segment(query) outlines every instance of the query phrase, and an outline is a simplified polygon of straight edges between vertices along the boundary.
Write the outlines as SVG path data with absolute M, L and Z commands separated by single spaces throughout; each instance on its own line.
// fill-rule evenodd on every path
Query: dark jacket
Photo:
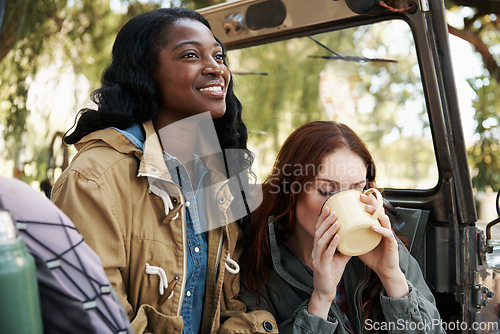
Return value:
M 383 289 L 380 294 L 380 307 L 374 307 L 369 317 L 365 319 L 361 297 L 369 282 L 375 274 L 356 257 L 351 258 L 347 265 L 343 276 L 349 312 L 349 318 L 354 328 L 357 333 L 374 333 L 378 332 L 401 333 L 442 333 L 440 316 L 436 308 L 433 296 L 426 283 L 416 260 L 410 255 L 405 246 L 400 244 L 399 251 L 400 267 L 406 277 L 410 291 L 408 295 L 400 299 L 395 299 L 388 297 Z M 333 302 L 330 308 L 327 320 L 309 313 L 307 308 L 310 297 L 313 291 L 313 278 L 295 255 L 277 241 L 274 229 L 274 223 L 269 223 L 269 235 L 273 265 L 270 271 L 268 280 L 264 290 L 264 296 L 269 300 L 270 305 L 261 297 L 260 304 L 255 294 L 245 290 L 241 298 L 249 309 L 256 309 L 267 310 L 273 314 L 277 321 L 280 333 L 349 333 L 337 304 Z

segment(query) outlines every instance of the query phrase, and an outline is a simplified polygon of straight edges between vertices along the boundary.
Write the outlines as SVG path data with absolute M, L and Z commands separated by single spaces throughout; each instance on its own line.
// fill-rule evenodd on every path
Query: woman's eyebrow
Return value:
M 180 43 L 175 46 L 174 49 L 175 50 L 185 45 L 188 45 L 201 46 L 201 43 L 200 43 L 196 41 L 184 41 Z
M 338 182 L 333 180 L 322 178 L 317 178 L 318 181 L 323 181 L 329 183 L 331 183 L 337 185 L 340 183 Z
M 181 47 L 185 45 L 187 45 L 202 46 L 201 42 L 189 40 L 188 41 L 184 41 L 175 46 L 173 50 L 176 50 Z M 221 44 L 217 42 L 216 41 L 213 45 L 213 47 L 220 47 L 222 48 Z

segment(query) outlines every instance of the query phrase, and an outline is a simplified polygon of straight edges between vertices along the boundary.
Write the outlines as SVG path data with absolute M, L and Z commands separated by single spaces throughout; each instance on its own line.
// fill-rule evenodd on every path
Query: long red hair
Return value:
M 304 186 L 313 181 L 318 173 L 324 159 L 327 155 L 341 148 L 346 148 L 361 157 L 367 168 L 367 187 L 375 187 L 376 168 L 372 157 L 364 143 L 354 131 L 342 123 L 322 121 L 316 121 L 304 125 L 295 130 L 284 142 L 278 154 L 272 171 L 262 185 L 263 197 L 262 204 L 252 213 L 250 231 L 251 246 L 244 256 L 242 271 L 242 276 L 245 287 L 260 296 L 267 281 L 272 264 L 268 233 L 269 217 L 273 217 L 277 237 L 279 241 L 284 241 L 294 234 L 296 220 L 295 215 L 295 208 L 298 198 L 304 190 Z

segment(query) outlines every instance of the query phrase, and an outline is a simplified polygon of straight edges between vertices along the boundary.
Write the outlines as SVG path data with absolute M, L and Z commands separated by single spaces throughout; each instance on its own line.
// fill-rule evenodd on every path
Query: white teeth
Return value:
M 210 86 L 212 87 L 208 87 L 200 89 L 201 92 L 207 91 L 216 92 L 220 92 L 222 91 L 222 87 L 220 86 Z

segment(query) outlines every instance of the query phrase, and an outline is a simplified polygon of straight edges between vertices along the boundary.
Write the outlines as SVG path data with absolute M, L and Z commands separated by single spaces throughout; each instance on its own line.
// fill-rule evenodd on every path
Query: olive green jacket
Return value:
M 358 258 L 354 257 L 348 262 L 343 276 L 349 313 L 349 318 L 356 332 L 361 333 L 387 332 L 392 333 L 442 333 L 440 318 L 433 296 L 426 283 L 417 262 L 409 253 L 404 245 L 399 246 L 400 266 L 407 279 L 410 293 L 401 299 L 394 299 L 386 296 L 383 290 L 380 294 L 380 305 L 372 310 L 370 317 L 366 319 L 362 306 L 361 296 L 374 273 L 365 266 Z M 267 310 L 273 314 L 277 321 L 280 333 L 349 333 L 337 304 L 333 302 L 330 308 L 327 320 L 309 313 L 307 308 L 309 300 L 313 290 L 313 278 L 307 271 L 300 261 L 281 244 L 277 242 L 273 223 L 269 223 L 269 235 L 273 265 L 269 273 L 268 281 L 265 287 L 264 294 L 270 303 L 266 302 L 263 298 L 258 299 L 255 294 L 245 291 L 241 297 L 249 309 Z
M 147 121 L 143 126 L 145 135 L 144 150 L 140 149 L 116 129 L 110 128 L 94 132 L 81 139 L 76 145 L 78 152 L 71 164 L 62 174 L 53 187 L 52 199 L 72 220 L 84 239 L 100 257 L 106 273 L 127 312 L 135 333 L 181 333 L 183 325 L 181 311 L 185 289 L 187 252 L 186 254 L 186 202 L 181 189 L 172 181 L 164 160 L 160 143 L 152 123 Z M 226 258 L 237 260 L 240 252 L 236 247 L 237 240 L 241 237 L 238 225 L 230 220 L 229 209 L 233 197 L 227 185 L 222 183 L 216 196 L 219 201 L 218 213 L 210 216 L 220 217 L 217 227 L 208 232 L 208 256 L 206 289 L 201 328 L 201 333 L 240 333 L 243 328 L 248 333 L 265 332 L 262 324 L 266 321 L 275 322 L 269 313 L 261 311 L 245 313 L 245 305 L 235 298 L 239 290 L 239 278 L 226 270 Z M 147 265 L 163 268 L 166 280 L 173 289 L 171 293 L 161 295 L 159 290 L 160 276 L 146 272 Z M 240 320 L 235 327 L 229 323 L 221 328 L 221 323 L 230 315 L 240 313 Z M 213 184 L 218 184 L 220 175 L 210 175 Z

